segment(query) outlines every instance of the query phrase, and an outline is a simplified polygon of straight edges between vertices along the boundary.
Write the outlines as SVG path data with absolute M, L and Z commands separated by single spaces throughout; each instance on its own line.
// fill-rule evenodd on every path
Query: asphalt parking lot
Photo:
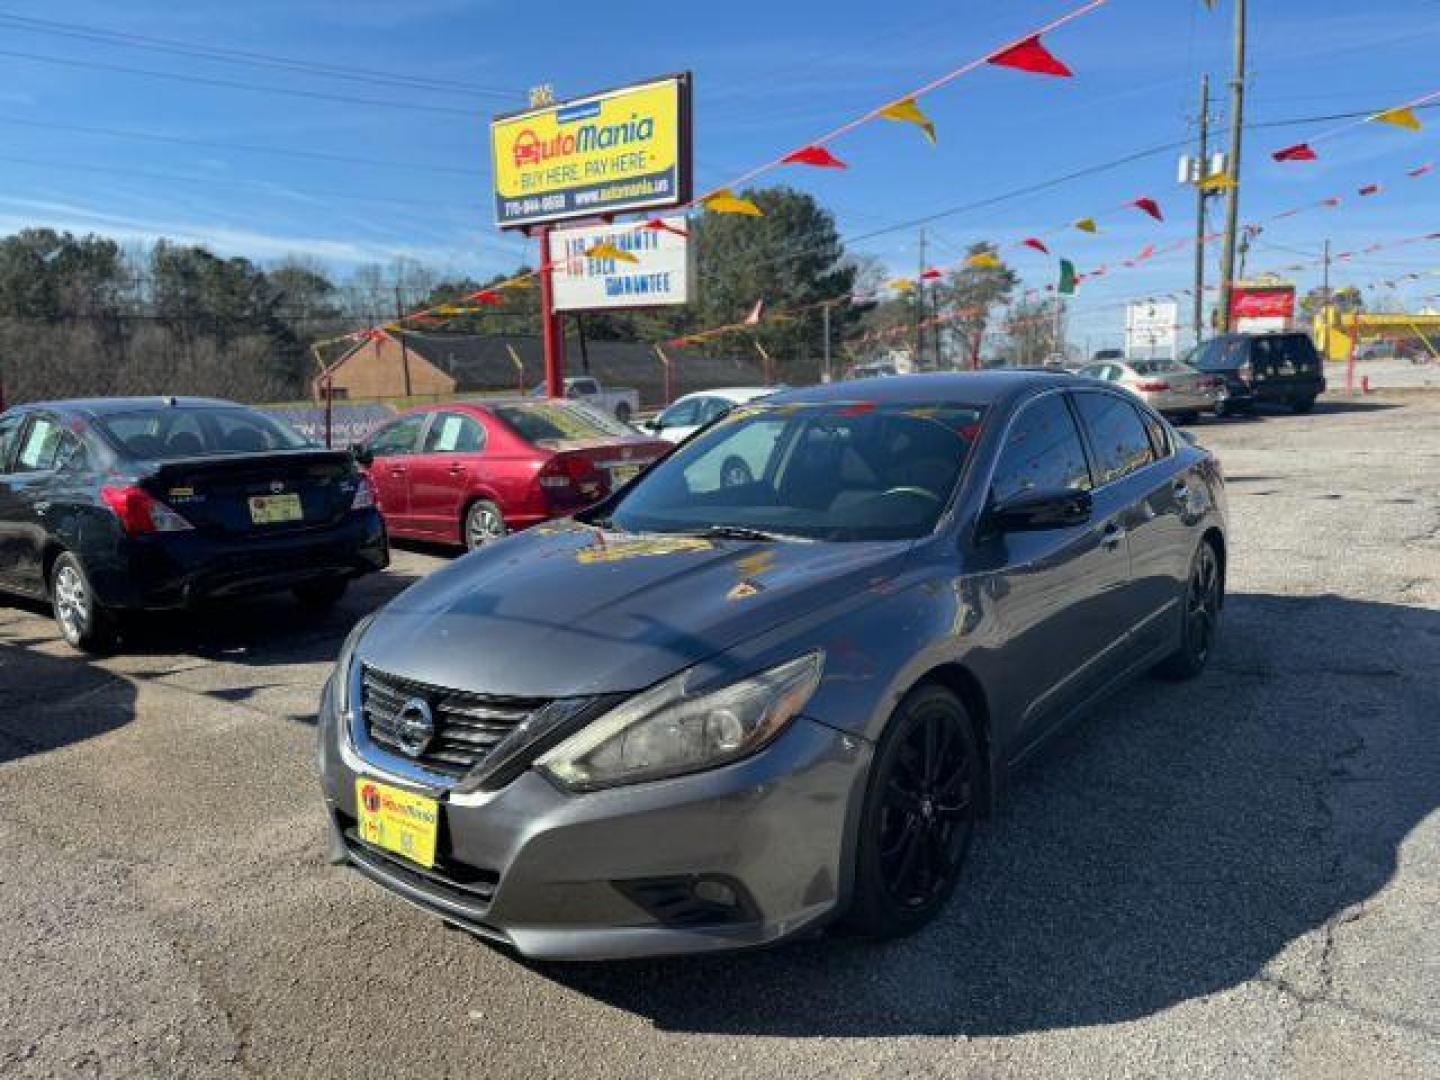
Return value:
M 287 600 L 267 600 L 145 629 L 127 654 L 91 663 L 66 650 L 40 607 L 0 606 L 0 1051 L 0 1075 L 129 1076 L 839 1076 L 1440 1076 L 1440 450 L 1440 399 L 1324 404 L 1313 414 L 1200 425 L 1194 430 L 1220 453 L 1231 485 L 1231 595 L 1220 651 L 1203 679 L 1183 687 L 1143 681 L 1112 701 L 1032 768 L 982 834 L 956 900 L 933 928 L 897 945 L 821 940 L 749 955 L 656 963 L 534 967 L 459 934 L 322 861 L 323 814 L 312 770 L 314 702 L 340 640 L 353 621 L 447 557 L 414 549 L 398 551 L 392 571 L 355 589 L 336 613 L 307 621 Z

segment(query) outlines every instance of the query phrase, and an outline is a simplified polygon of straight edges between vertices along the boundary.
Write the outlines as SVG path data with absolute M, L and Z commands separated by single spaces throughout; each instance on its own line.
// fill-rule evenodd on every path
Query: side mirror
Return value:
M 359 465 L 367 467 L 373 463 L 374 459 L 374 455 L 370 449 L 364 443 L 353 443 L 350 447 L 350 451 L 354 459 Z
M 1087 523 L 1092 515 L 1093 501 L 1089 492 L 1071 489 L 1061 490 L 1042 490 L 1022 492 L 993 506 L 987 517 L 993 529 L 1000 532 L 1037 531 L 1071 527 Z

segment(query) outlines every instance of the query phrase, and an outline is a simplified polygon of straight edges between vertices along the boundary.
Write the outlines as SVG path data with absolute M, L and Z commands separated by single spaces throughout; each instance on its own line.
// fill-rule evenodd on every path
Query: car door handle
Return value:
M 448 468 L 448 473 L 453 476 L 459 476 L 464 474 L 466 470 L 464 464 L 458 463 L 451 463 Z
M 392 466 L 389 470 L 389 475 L 397 477 L 403 477 L 407 471 L 405 467 L 399 466 Z
M 1109 522 L 1103 527 L 1101 545 L 1108 550 L 1116 550 L 1126 534 L 1125 528 L 1114 522 Z

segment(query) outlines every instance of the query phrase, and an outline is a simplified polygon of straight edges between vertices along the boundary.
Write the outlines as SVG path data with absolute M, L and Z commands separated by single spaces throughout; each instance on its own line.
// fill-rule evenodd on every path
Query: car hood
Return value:
M 462 558 L 411 587 L 382 610 L 359 644 L 358 658 L 377 669 L 424 683 L 504 696 L 553 698 L 638 690 L 767 630 L 889 580 L 900 570 L 911 543 L 759 543 L 668 535 L 616 533 L 567 522 L 545 524 Z

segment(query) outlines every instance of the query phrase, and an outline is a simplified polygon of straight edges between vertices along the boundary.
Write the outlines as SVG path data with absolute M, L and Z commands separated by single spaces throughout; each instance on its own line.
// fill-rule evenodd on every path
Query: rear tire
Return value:
M 325 579 L 299 585 L 293 591 L 295 598 L 301 606 L 313 611 L 326 611 L 332 608 L 342 599 L 348 588 L 349 582 L 345 579 Z
M 478 550 L 503 538 L 508 531 L 499 507 L 493 502 L 481 499 L 474 502 L 468 507 L 462 529 L 462 540 L 468 552 Z
M 1181 642 L 1175 651 L 1154 669 L 1160 677 L 1174 681 L 1191 680 L 1203 671 L 1211 655 L 1218 632 L 1224 593 L 1223 577 L 1217 548 L 1211 540 L 1204 539 L 1194 555 L 1182 602 L 1182 619 Z
M 101 653 L 113 648 L 116 642 L 115 616 L 97 600 L 83 566 L 73 554 L 66 552 L 60 555 L 52 566 L 49 587 L 56 624 L 63 639 L 72 647 L 86 653 Z
M 860 935 L 884 939 L 912 934 L 934 919 L 954 891 L 972 838 L 981 788 L 981 756 L 973 722 L 962 702 L 946 688 L 926 683 L 907 695 L 892 717 L 876 749 L 859 829 L 854 897 L 840 927 Z
M 1293 412 L 1301 415 L 1310 413 L 1314 407 L 1316 399 L 1312 397 L 1293 399 L 1290 404 Z

